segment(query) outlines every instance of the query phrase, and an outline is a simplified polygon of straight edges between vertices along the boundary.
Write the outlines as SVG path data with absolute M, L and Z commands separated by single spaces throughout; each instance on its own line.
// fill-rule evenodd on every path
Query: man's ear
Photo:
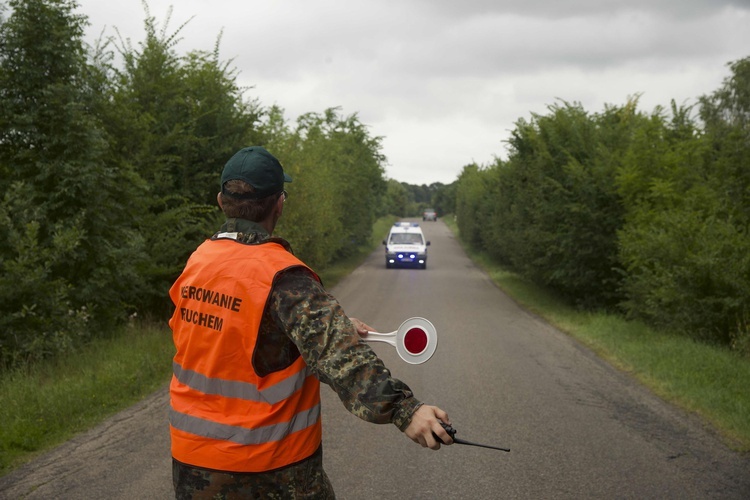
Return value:
M 219 207 L 223 210 L 222 200 L 221 193 L 220 191 L 218 194 L 217 192 L 217 202 Z

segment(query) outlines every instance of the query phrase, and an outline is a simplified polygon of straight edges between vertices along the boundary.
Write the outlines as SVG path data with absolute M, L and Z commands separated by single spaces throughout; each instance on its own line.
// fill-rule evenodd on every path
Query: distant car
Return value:
M 398 266 L 415 266 L 426 270 L 427 252 L 427 247 L 431 242 L 425 240 L 422 230 L 418 223 L 412 222 L 397 222 L 391 227 L 387 239 L 382 241 L 386 247 L 385 258 L 386 268 L 392 268 Z
M 430 208 L 424 210 L 423 215 L 423 221 L 436 221 L 437 219 L 437 214 L 435 210 Z

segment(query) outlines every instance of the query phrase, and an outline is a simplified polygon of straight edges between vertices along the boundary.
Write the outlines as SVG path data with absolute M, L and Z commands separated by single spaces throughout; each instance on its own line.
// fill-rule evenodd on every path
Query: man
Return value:
M 317 275 L 292 254 L 288 242 L 271 236 L 288 197 L 283 184 L 291 181 L 278 160 L 262 147 L 247 147 L 236 153 L 224 167 L 217 201 L 227 218 L 220 231 L 197 248 L 169 293 L 177 309 L 170 321 L 176 348 L 171 386 L 170 428 L 172 445 L 174 487 L 177 498 L 334 498 L 332 487 L 322 467 L 319 381 L 332 387 L 350 412 L 372 423 L 393 423 L 412 440 L 434 450 L 453 441 L 439 422 L 449 423 L 448 415 L 441 409 L 418 402 L 407 385 L 394 378 L 368 345 L 359 339 L 372 328 L 358 320 L 348 318 L 339 303 L 324 290 Z

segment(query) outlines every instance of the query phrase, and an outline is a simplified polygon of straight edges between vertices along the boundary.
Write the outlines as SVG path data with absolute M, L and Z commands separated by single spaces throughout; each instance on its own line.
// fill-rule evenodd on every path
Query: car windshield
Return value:
M 396 233 L 392 234 L 390 240 L 391 244 L 421 244 L 423 243 L 421 235 L 417 233 Z

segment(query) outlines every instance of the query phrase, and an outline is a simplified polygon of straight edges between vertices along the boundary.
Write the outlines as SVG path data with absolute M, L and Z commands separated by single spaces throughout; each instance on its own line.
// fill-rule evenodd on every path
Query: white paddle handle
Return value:
M 377 342 L 382 342 L 387 343 L 395 347 L 397 345 L 395 340 L 397 332 L 385 333 L 381 333 L 368 331 L 366 337 L 361 337 L 362 340 L 366 342 L 372 341 Z

